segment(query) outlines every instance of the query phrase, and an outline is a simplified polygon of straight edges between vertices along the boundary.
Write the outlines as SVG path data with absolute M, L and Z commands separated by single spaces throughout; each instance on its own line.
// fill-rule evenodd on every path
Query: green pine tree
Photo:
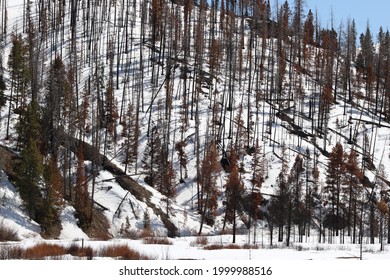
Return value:
M 45 185 L 43 191 L 43 204 L 40 210 L 40 221 L 43 232 L 50 234 L 54 226 L 59 224 L 60 220 L 59 217 L 61 209 L 63 205 L 63 198 L 62 194 L 63 188 L 63 180 L 55 158 L 51 158 L 47 164 L 44 169 L 44 175 Z
M 17 184 L 19 188 L 22 199 L 25 201 L 26 205 L 30 218 L 35 219 L 38 212 L 42 204 L 42 196 L 40 192 L 40 187 L 42 184 L 42 176 L 43 172 L 42 157 L 38 148 L 37 141 L 30 140 L 27 145 L 22 151 L 20 155 L 21 157 L 21 161 L 17 168 L 18 177 Z
M 13 97 L 15 101 L 15 105 L 17 108 L 21 106 L 25 108 L 26 102 L 26 97 L 31 78 L 31 73 L 28 62 L 29 58 L 29 53 L 27 41 L 23 39 L 21 35 L 12 35 L 12 46 L 8 61 L 8 66 L 10 71 L 11 85 L 15 94 L 17 95 Z
M 20 194 L 25 203 L 26 208 L 31 219 L 39 219 L 39 211 L 43 204 L 42 195 L 40 189 L 43 183 L 42 177 L 44 169 L 42 156 L 39 148 L 40 146 L 39 135 L 40 125 L 40 121 L 37 104 L 34 103 L 27 106 L 26 112 L 22 116 L 18 128 L 20 139 L 20 146 L 21 150 L 20 155 L 20 161 L 15 168 L 16 174 L 16 186 L 19 188 Z

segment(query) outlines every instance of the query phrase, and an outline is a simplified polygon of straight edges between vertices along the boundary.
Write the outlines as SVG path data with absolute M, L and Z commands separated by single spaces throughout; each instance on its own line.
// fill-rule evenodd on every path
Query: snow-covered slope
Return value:
M 15 188 L 9 181 L 5 173 L 0 169 L 1 202 L 0 211 L 0 225 L 13 229 L 17 234 L 17 239 L 41 239 L 40 234 L 40 226 L 29 218 L 25 211 L 23 211 L 23 205 L 22 201 Z
M 85 128 L 73 130 L 71 136 L 93 145 L 99 140 L 101 153 L 151 195 L 150 200 L 142 199 L 120 185 L 113 173 L 100 166 L 92 189 L 92 180 L 89 181 L 89 191 L 94 190 L 93 199 L 104 208 L 103 214 L 110 224 L 109 232 L 114 237 L 120 237 L 120 229 L 129 222 L 131 229 L 142 230 L 145 214 L 149 213 L 151 227 L 160 234 L 166 235 L 168 231 L 160 213 L 168 213 L 169 219 L 178 230 L 177 235 L 186 236 L 198 233 L 201 220 L 197 207 L 198 171 L 212 136 L 218 147 L 218 160 L 222 159 L 230 148 L 236 144 L 237 135 L 248 140 L 241 148 L 253 148 L 257 144 L 263 158 L 264 181 L 261 190 L 264 199 L 268 201 L 275 192 L 278 177 L 283 165 L 287 164 L 287 173 L 292 168 L 297 155 L 304 156 L 308 166 L 317 160 L 320 186 L 326 185 L 327 156 L 337 142 L 343 143 L 346 153 L 355 148 L 361 155 L 372 155 L 371 161 L 376 168 L 366 169 L 366 177 L 375 183 L 379 180 L 376 174 L 380 165 L 384 166 L 385 175 L 390 165 L 389 125 L 366 109 L 366 101 L 356 98 L 353 103 L 345 103 L 344 94 L 340 92 L 337 102 L 330 105 L 326 118 L 326 130 L 319 132 L 315 130 L 320 99 L 318 85 L 311 73 L 315 67 L 308 62 L 307 72 L 297 74 L 294 64 L 287 61 L 285 67 L 295 73 L 286 73 L 282 95 L 285 99 L 279 103 L 270 102 L 280 97 L 274 92 L 274 98 L 266 98 L 271 92 L 268 78 L 258 78 L 259 74 L 251 71 L 249 67 L 260 59 L 260 51 L 247 47 L 251 42 L 249 20 L 244 22 L 243 48 L 237 31 L 232 34 L 235 61 L 240 61 L 237 49 L 242 47 L 245 60 L 239 77 L 238 70 L 228 72 L 229 67 L 239 67 L 228 63 L 226 50 L 221 50 L 218 70 L 212 70 L 208 61 L 195 53 L 197 41 L 196 34 L 200 30 L 206 39 L 205 45 L 211 42 L 211 22 L 196 30 L 196 24 L 190 28 L 189 61 L 183 61 L 184 48 L 174 54 L 159 41 L 152 45 L 153 29 L 149 23 L 154 18 L 143 18 L 149 9 L 150 1 L 96 1 L 94 7 L 87 7 L 86 1 L 64 1 L 63 16 L 56 19 L 54 14 L 46 15 L 52 25 L 37 37 L 40 64 L 37 68 L 40 76 L 39 101 L 44 102 L 45 83 L 51 62 L 56 55 L 61 57 L 67 68 L 75 71 L 75 83 L 72 88 L 79 98 L 75 104 L 82 106 L 85 91 L 91 90 Z M 176 194 L 166 212 L 166 197 L 160 192 L 146 184 L 142 167 L 152 126 L 158 126 L 168 146 L 169 160 L 173 163 Z M 118 118 L 114 120 L 115 136 L 110 135 L 107 128 L 97 128 L 99 94 L 109 91 L 111 85 L 117 111 L 125 112 L 131 103 L 139 114 L 139 137 L 136 163 L 127 166 L 123 163 L 128 140 L 122 133 L 125 127 Z M 3 199 L 0 213 L 5 224 L 17 228 L 20 238 L 39 238 L 40 226 L 28 219 L 17 191 L 2 172 L 0 195 Z M 27 12 L 24 0 L 8 1 L 8 31 L 3 50 L 4 68 L 11 49 L 10 34 L 27 33 L 23 17 Z M 214 225 L 204 225 L 203 234 L 218 234 L 225 226 L 225 186 L 228 175 L 221 167 L 216 182 L 219 193 Z M 0 127 L 0 143 L 15 150 L 17 141 L 16 126 L 19 117 L 14 111 L 16 104 L 11 104 L 9 129 L 11 137 L 6 138 L 9 105 L 1 108 Z M 60 239 L 87 238 L 86 234 L 78 227 L 72 202 L 66 202 L 61 214 L 62 224 Z M 252 188 L 254 155 L 242 152 L 239 160 L 242 170 L 241 179 L 247 191 Z M 277 67 L 270 67 L 271 61 L 278 59 L 278 52 L 270 46 L 277 41 L 271 37 L 268 41 L 262 76 L 277 76 Z M 167 14 L 176 20 L 164 23 L 181 25 L 185 7 L 167 3 Z M 187 156 L 186 177 L 181 182 L 179 157 L 175 145 L 181 140 L 185 141 L 184 151 Z M 33 0 L 30 4 L 30 15 L 37 31 L 41 26 L 37 16 L 43 11 L 39 4 L 45 2 Z M 299 81 L 302 92 L 290 101 L 288 91 Z M 215 40 L 222 44 L 225 31 L 217 30 Z M 60 11 L 59 2 L 54 1 L 47 12 Z M 204 16 L 199 11 L 196 6 L 191 13 L 194 18 Z M 167 29 L 158 30 L 172 36 L 163 39 L 169 41 L 174 37 Z M 188 122 L 183 129 L 183 110 L 188 116 Z M 258 226 L 265 230 L 266 220 L 260 220 Z M 263 39 L 257 36 L 256 47 L 260 48 Z M 5 70 L 6 82 L 10 85 L 10 73 Z M 92 171 L 91 162 L 86 160 L 86 169 Z M 71 131 L 69 123 L 64 122 L 64 130 Z M 308 113 L 313 101 L 316 112 Z M 246 230 L 244 223 L 239 220 L 239 228 Z M 5 95 L 12 95 L 9 86 Z M 188 100 L 184 107 L 184 95 Z M 70 3 L 79 3 L 74 8 Z M 73 7 L 78 13 L 71 13 Z M 152 209 L 151 204 L 160 210 Z M 184 80 L 183 73 L 189 77 Z

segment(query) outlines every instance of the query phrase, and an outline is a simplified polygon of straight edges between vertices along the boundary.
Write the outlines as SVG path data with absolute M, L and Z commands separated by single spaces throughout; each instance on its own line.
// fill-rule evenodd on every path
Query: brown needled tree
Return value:
M 244 202 L 243 200 L 245 191 L 243 181 L 242 183 L 240 172 L 239 174 L 238 157 L 237 152 L 233 149 L 232 149 L 229 156 L 230 170 L 227 181 L 225 187 L 225 212 L 224 229 L 227 222 L 232 223 L 232 232 L 233 238 L 232 242 L 235 243 L 236 241 L 237 224 L 237 220 L 242 217 L 243 211 L 243 206 Z

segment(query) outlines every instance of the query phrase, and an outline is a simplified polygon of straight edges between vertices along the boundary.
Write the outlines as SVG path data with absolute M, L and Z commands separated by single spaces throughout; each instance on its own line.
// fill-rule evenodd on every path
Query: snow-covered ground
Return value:
M 349 259 L 360 259 L 360 244 L 345 244 L 301 243 L 294 243 L 288 248 L 282 244 L 278 244 L 271 248 L 268 246 L 259 244 L 257 248 L 243 249 L 230 249 L 226 248 L 213 250 L 205 249 L 203 245 L 197 244 L 196 237 L 182 237 L 173 239 L 169 238 L 171 245 L 157 244 L 145 244 L 143 239 L 137 240 L 115 239 L 104 241 L 100 241 L 84 239 L 62 240 L 44 240 L 39 241 L 32 239 L 16 242 L 3 243 L 2 246 L 19 246 L 22 248 L 27 248 L 42 242 L 53 244 L 57 244 L 67 247 L 73 244 L 80 246 L 87 246 L 97 250 L 107 246 L 126 245 L 147 256 L 153 260 L 256 260 L 280 261 L 289 260 L 326 260 Z M 386 245 L 383 251 L 380 251 L 380 247 L 377 243 L 376 245 L 363 245 L 362 252 L 362 260 L 390 260 L 390 246 Z M 231 245 L 231 236 L 222 235 L 220 236 L 208 236 L 208 246 L 215 245 Z M 248 238 L 245 236 L 238 236 L 238 244 L 243 245 Z M 64 256 L 64 260 L 73 258 Z
M 18 193 L 13 185 L 8 181 L 4 172 L 0 169 L 0 195 L 1 199 L 0 212 L 0 223 L 7 227 L 11 228 L 17 231 L 18 238 L 21 239 L 36 239 L 34 238 L 40 239 L 40 226 L 36 223 L 28 218 L 28 216 L 23 209 L 22 205 L 22 201 Z
M 140 241 L 113 240 L 113 244 L 127 244 L 131 247 L 141 252 L 159 260 L 172 260 L 183 259 L 206 260 L 271 260 L 275 261 L 286 260 L 324 260 L 347 259 L 359 259 L 360 255 L 360 246 L 358 245 L 317 244 L 313 243 L 295 243 L 289 249 L 282 245 L 271 249 L 267 246 L 262 247 L 260 244 L 258 249 L 233 249 L 205 250 L 200 246 L 194 245 L 196 242 L 196 237 L 184 237 L 171 240 L 174 245 L 152 245 L 144 244 Z M 374 259 L 383 260 L 390 260 L 390 245 L 382 252 L 379 251 L 379 245 L 369 246 L 365 245 L 363 248 L 363 259 L 370 260 Z M 209 245 L 231 244 L 231 236 L 224 236 L 212 236 L 208 237 Z M 240 235 L 238 244 L 244 244 L 248 237 Z

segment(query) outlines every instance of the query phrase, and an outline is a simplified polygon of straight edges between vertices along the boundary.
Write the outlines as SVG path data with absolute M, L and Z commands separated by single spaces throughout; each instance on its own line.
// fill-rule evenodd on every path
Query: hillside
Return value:
M 390 36 L 388 31 L 375 36 L 367 29 L 359 38 L 352 20 L 342 27 L 323 28 L 316 23 L 311 11 L 305 12 L 299 0 L 293 8 L 284 3 L 278 11 L 271 11 L 267 1 L 228 1 L 106 0 L 92 1 L 1 0 L 0 51 L 1 56 L 0 87 L 0 167 L 2 171 L 0 187 L 2 224 L 18 228 L 19 238 L 122 238 L 146 228 L 160 235 L 172 237 L 193 235 L 231 233 L 235 243 L 235 234 L 266 233 L 270 243 L 285 242 L 289 247 L 292 237 L 301 242 L 314 234 L 318 242 L 359 243 L 390 243 L 389 190 L 389 107 Z

